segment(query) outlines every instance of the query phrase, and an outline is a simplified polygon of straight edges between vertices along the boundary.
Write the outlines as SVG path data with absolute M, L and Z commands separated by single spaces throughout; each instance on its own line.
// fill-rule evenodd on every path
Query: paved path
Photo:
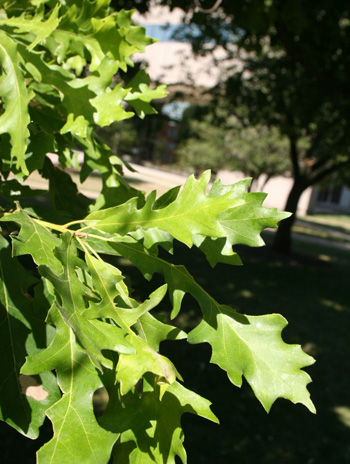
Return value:
M 131 163 L 128 164 L 137 172 L 130 171 L 126 168 L 124 169 L 125 179 L 134 187 L 140 190 L 144 190 L 148 194 L 153 190 L 157 190 L 157 196 L 161 195 L 171 188 L 179 185 L 183 185 L 186 180 L 185 176 L 162 170 L 158 168 Z M 91 175 L 82 185 L 79 181 L 79 174 L 74 172 L 71 174 L 74 181 L 78 186 L 80 191 L 87 196 L 91 198 L 96 198 L 101 188 L 101 179 L 99 175 Z M 45 179 L 44 179 L 35 171 L 26 181 L 25 183 L 35 188 L 46 188 L 48 183 Z

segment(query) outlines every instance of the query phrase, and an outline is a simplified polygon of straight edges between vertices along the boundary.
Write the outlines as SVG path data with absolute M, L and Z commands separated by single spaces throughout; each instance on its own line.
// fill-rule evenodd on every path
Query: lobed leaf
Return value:
M 214 237 L 221 237 L 227 234 L 218 220 L 221 213 L 227 209 L 236 207 L 243 203 L 243 199 L 229 199 L 230 194 L 226 194 L 214 199 L 207 196 L 205 192 L 211 173 L 207 171 L 198 181 L 192 176 L 188 179 L 178 197 L 168 205 L 160 209 L 154 209 L 155 191 L 148 196 L 145 204 L 141 209 L 137 209 L 137 199 L 131 199 L 126 204 L 89 214 L 82 222 L 87 225 L 82 230 L 88 233 L 95 231 L 102 231 L 124 235 L 139 228 L 148 229 L 156 227 L 170 233 L 173 237 L 189 246 L 193 245 L 193 235 L 199 235 Z
M 20 67 L 21 59 L 20 55 L 18 54 L 16 42 L 3 31 L 0 30 L 0 98 L 3 104 L 3 111 L 0 117 L 0 134 L 9 134 L 12 147 L 10 165 L 16 160 L 16 168 L 24 175 L 29 175 L 25 160 L 25 155 L 27 144 L 27 138 L 29 134 L 28 127 L 30 120 L 28 109 L 28 105 L 34 94 L 32 91 L 28 90 L 25 79 Z
M 267 208 L 261 205 L 266 197 L 266 193 L 256 192 L 245 193 L 251 179 L 246 179 L 231 185 L 223 185 L 218 179 L 213 185 L 208 195 L 213 198 L 220 198 L 222 195 L 229 194 L 230 199 L 241 199 L 245 201 L 236 208 L 229 209 L 221 214 L 219 220 L 227 233 L 227 242 L 231 245 L 238 244 L 242 244 L 254 247 L 265 245 L 260 235 L 261 231 L 266 228 L 276 228 L 278 222 L 290 216 L 290 213 L 278 211 L 276 208 Z
M 171 384 L 160 398 L 161 392 L 160 387 L 152 381 L 145 379 L 141 398 L 135 393 L 130 393 L 121 399 L 115 390 L 109 389 L 110 400 L 106 411 L 100 420 L 101 424 L 108 429 L 120 434 L 120 438 L 113 449 L 114 463 L 160 463 L 175 464 L 175 459 L 178 455 L 183 463 L 187 463 L 185 450 L 183 446 L 184 435 L 181 426 L 181 418 L 184 413 L 196 414 L 214 422 L 219 422 L 210 409 L 210 402 L 184 387 L 177 382 Z
M 21 228 L 18 236 L 12 235 L 13 253 L 14 256 L 19 256 L 27 254 L 31 255 L 37 265 L 45 264 L 49 266 L 57 272 L 61 272 L 62 268 L 61 264 L 54 254 L 54 249 L 59 245 L 60 241 L 58 237 L 44 227 L 19 207 L 16 211 L 1 218 L 2 222 L 15 222 L 20 225 Z
M 91 321 L 87 318 L 85 313 L 87 302 L 91 296 L 88 288 L 78 277 L 76 270 L 86 268 L 85 262 L 78 258 L 76 248 L 73 242 L 71 234 L 67 233 L 62 235 L 61 243 L 55 250 L 55 254 L 62 266 L 62 272 L 58 274 L 48 267 L 43 265 L 38 268 L 41 275 L 51 282 L 55 299 L 55 306 L 61 315 L 67 326 L 73 330 L 75 335 L 82 346 L 86 351 L 94 366 L 101 369 L 101 364 L 111 369 L 112 365 L 111 361 L 102 354 L 102 350 L 112 350 L 125 353 L 131 353 L 135 351 L 132 345 L 125 338 L 127 330 L 99 321 Z M 97 314 L 95 318 L 100 317 Z
M 114 89 L 109 92 L 104 93 L 99 95 L 91 100 L 91 104 L 95 107 L 97 111 L 94 115 L 94 119 L 95 123 L 102 127 L 111 125 L 114 122 L 132 117 L 135 113 L 125 111 L 121 103 L 125 97 L 128 93 L 128 89 L 123 88 L 121 84 L 118 84 Z
M 27 34 L 29 32 L 35 35 L 35 38 L 28 47 L 30 51 L 39 43 L 52 34 L 59 24 L 60 21 L 58 16 L 60 5 L 56 4 L 50 14 L 49 18 L 45 21 L 44 18 L 44 10 L 37 10 L 35 16 L 28 16 L 27 12 L 23 12 L 19 17 L 13 16 L 12 17 L 0 20 L 0 26 L 14 28 L 14 34 L 23 33 Z
M 235 385 L 240 386 L 242 382 L 242 374 L 248 380 L 255 394 L 266 410 L 269 410 L 273 402 L 279 397 L 289 399 L 293 402 L 300 402 L 313 412 L 315 411 L 308 392 L 306 386 L 311 380 L 307 373 L 300 369 L 314 363 L 313 358 L 303 352 L 300 346 L 286 344 L 281 337 L 281 332 L 286 323 L 283 317 L 279 315 L 253 316 L 242 316 L 232 309 L 218 303 L 193 279 L 184 266 L 176 266 L 165 261 L 145 250 L 139 242 L 128 242 L 113 243 L 113 248 L 136 265 L 149 280 L 154 273 L 161 273 L 168 285 L 173 305 L 172 318 L 179 313 L 184 295 L 189 292 L 198 302 L 203 314 L 203 319 L 197 327 L 188 334 L 188 342 L 193 343 L 210 342 L 212 349 L 212 356 L 211 361 L 217 363 L 222 369 L 226 370 L 230 379 Z
M 306 387 L 311 381 L 310 376 L 301 369 L 314 363 L 314 359 L 305 353 L 299 345 L 289 345 L 282 340 L 281 333 L 287 322 L 280 314 L 270 314 L 262 316 L 251 316 L 241 315 L 230 308 L 212 301 L 210 309 L 204 312 L 202 322 L 188 334 L 188 341 L 193 344 L 208 342 L 212 348 L 211 362 L 218 364 L 228 375 L 233 384 L 241 387 L 243 375 L 251 386 L 256 396 L 268 412 L 275 400 L 282 397 L 296 403 L 303 403 L 312 413 L 316 411 Z
M 116 380 L 120 382 L 120 391 L 123 396 L 133 388 L 146 372 L 150 372 L 158 376 L 159 382 L 163 383 L 172 384 L 175 380 L 177 376 L 177 372 L 175 367 L 170 360 L 160 354 L 156 351 L 145 341 L 131 333 L 132 334 L 127 335 L 127 340 L 136 350 L 136 354 L 120 354 L 116 370 Z
M 137 332 L 141 338 L 147 342 L 149 346 L 153 348 L 155 351 L 159 351 L 159 346 L 162 341 L 167 340 L 179 340 L 187 338 L 187 334 L 183 331 L 178 328 L 171 325 L 160 320 L 161 316 L 155 317 L 151 313 L 147 312 L 141 316 L 134 327 Z
M 147 301 L 141 304 L 137 303 L 134 299 L 130 298 L 127 286 L 122 281 L 123 277 L 118 269 L 110 264 L 95 258 L 86 252 L 86 261 L 93 281 L 94 289 L 100 297 L 99 301 L 90 301 L 89 306 L 84 313 L 85 316 L 91 318 L 111 318 L 121 327 L 127 330 L 138 321 L 139 317 L 159 304 L 166 292 L 166 286 L 161 287 L 152 293 Z
M 56 326 L 57 330 L 55 338 L 47 348 L 36 355 L 28 358 L 22 369 L 23 373 L 32 375 L 38 373 L 56 369 L 59 384 L 63 394 L 62 398 L 49 408 L 46 412 L 53 424 L 54 432 L 53 438 L 40 449 L 37 456 L 37 464 L 43 464 L 49 462 L 53 464 L 69 464 L 73 462 L 96 463 L 105 464 L 109 458 L 113 446 L 119 435 L 107 431 L 99 426 L 93 411 L 92 397 L 95 391 L 103 385 L 97 371 L 84 351 L 80 350 L 77 344 L 72 330 L 67 326 L 60 313 L 54 307 L 51 312 L 51 317 Z
M 36 353 L 40 345 L 45 343 L 49 334 L 45 324 L 46 308 L 38 293 L 34 298 L 29 295 L 29 287 L 37 283 L 37 280 L 27 273 L 22 267 L 16 258 L 12 258 L 9 243 L 0 234 L 0 346 L 1 358 L 0 381 L 0 418 L 23 434 L 33 439 L 39 436 L 39 427 L 43 424 L 45 417 L 45 410 L 59 399 L 59 393 L 55 379 L 51 372 L 44 372 L 35 377 L 29 376 L 25 377 L 20 375 L 20 368 L 24 364 L 26 355 Z
M 150 79 L 145 70 L 141 69 L 136 75 L 128 84 L 128 88 L 131 88 L 131 92 L 126 95 L 125 99 L 133 108 L 136 112 L 139 117 L 142 118 L 149 114 L 154 114 L 158 112 L 149 104 L 154 99 L 164 98 L 168 93 L 165 85 L 160 85 L 156 88 L 150 88 Z

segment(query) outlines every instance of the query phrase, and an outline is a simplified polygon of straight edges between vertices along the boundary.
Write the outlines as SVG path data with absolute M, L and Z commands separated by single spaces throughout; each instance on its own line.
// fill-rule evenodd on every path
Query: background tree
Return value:
M 206 54 L 219 44 L 240 59 L 243 66 L 242 71 L 232 70 L 231 77 L 221 84 L 232 103 L 232 112 L 242 104 L 248 109 L 247 117 L 251 123 L 276 128 L 289 139 L 289 153 L 294 181 L 286 203 L 286 209 L 294 214 L 289 220 L 284 222 L 276 235 L 275 248 L 283 252 L 290 252 L 290 238 L 291 230 L 300 197 L 304 190 L 335 173 L 348 171 L 350 167 L 350 102 L 348 57 L 350 53 L 350 8 L 347 0 L 309 2 L 302 0 L 273 0 L 266 2 L 219 0 L 215 2 L 211 0 L 160 0 L 161 4 L 182 8 L 187 13 L 185 21 L 197 24 L 195 34 L 191 34 L 191 29 L 185 26 L 179 33 L 191 39 L 195 51 Z M 142 8 L 149 6 L 150 2 L 142 2 Z M 309 146 L 304 146 L 307 138 Z
M 230 148 L 230 159 L 228 165 L 230 169 L 239 171 L 252 178 L 251 188 L 255 185 L 254 190 L 262 191 L 269 180 L 277 176 L 286 175 L 290 175 L 290 163 L 288 157 L 288 144 L 286 138 L 281 136 L 277 128 L 259 125 L 246 127 L 237 124 L 235 128 L 228 134 L 228 144 Z
M 191 136 L 180 142 L 176 151 L 177 158 L 177 162 L 180 166 L 192 168 L 197 175 L 210 168 L 214 175 L 225 166 L 227 152 L 226 150 L 225 129 L 214 125 L 207 121 L 201 121 L 195 120 L 190 123 Z
M 237 112 L 235 116 L 229 113 L 226 102 L 221 99 L 206 107 L 190 107 L 185 111 L 179 135 L 180 141 L 177 151 L 178 161 L 182 166 L 190 167 L 198 173 L 210 168 L 215 173 L 221 169 L 228 169 L 238 171 L 253 179 L 249 187 L 251 190 L 255 182 L 254 190 L 261 190 L 270 179 L 279 175 L 286 175 L 290 173 L 290 162 L 288 158 L 288 140 L 280 134 L 277 128 L 258 125 L 246 125 L 243 117 L 244 111 Z

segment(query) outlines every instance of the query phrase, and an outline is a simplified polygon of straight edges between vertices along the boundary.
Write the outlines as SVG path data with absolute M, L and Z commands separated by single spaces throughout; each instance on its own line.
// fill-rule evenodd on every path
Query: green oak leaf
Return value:
M 146 46 L 154 42 L 151 38 L 146 36 L 144 28 L 133 24 L 131 18 L 134 11 L 128 11 L 122 10 L 118 13 L 106 14 L 107 1 L 84 2 L 79 10 L 73 3 L 62 18 L 59 26 L 52 33 L 50 39 L 45 45 L 58 59 L 60 63 L 65 61 L 69 52 L 73 51 L 83 58 L 87 50 L 90 57 L 90 71 L 94 73 L 106 56 L 114 61 L 121 70 L 126 71 L 128 66 L 134 66 L 133 62 L 129 56 L 135 53 L 143 52 Z M 94 16 L 100 10 L 101 17 Z
M 97 389 L 103 386 L 101 379 L 86 353 L 79 349 L 72 330 L 66 324 L 58 310 L 53 309 L 51 316 L 57 328 L 56 336 L 50 345 L 44 350 L 34 356 L 29 357 L 22 369 L 23 373 L 31 375 L 56 369 L 59 384 L 63 394 L 62 398 L 50 407 L 46 412 L 53 424 L 54 432 L 54 437 L 39 450 L 37 458 L 38 464 L 70 464 L 76 462 L 91 464 L 105 464 L 109 459 L 113 445 L 119 436 L 106 430 L 99 426 L 93 411 L 92 396 Z
M 126 95 L 125 99 L 133 108 L 136 112 L 139 117 L 142 118 L 149 114 L 156 114 L 157 112 L 150 104 L 151 101 L 155 99 L 164 98 L 168 93 L 165 85 L 160 85 L 155 88 L 150 88 L 150 79 L 145 70 L 141 69 L 136 75 L 128 84 L 128 88 L 131 88 L 131 92 Z
M 167 286 L 165 285 L 154 291 L 144 303 L 140 304 L 129 296 L 128 288 L 122 280 L 123 277 L 118 269 L 110 264 L 98 259 L 94 258 L 90 253 L 86 253 L 86 262 L 90 272 L 93 281 L 94 289 L 100 297 L 99 301 L 90 301 L 89 306 L 83 314 L 89 318 L 111 318 L 121 327 L 127 330 L 137 322 L 138 318 L 158 305 L 163 298 L 166 292 Z M 81 240 L 80 242 L 85 250 L 86 250 Z
M 143 27 L 132 25 L 132 15 L 135 11 L 129 11 L 122 10 L 119 12 L 102 19 L 91 18 L 92 29 L 90 32 L 91 36 L 98 42 L 103 57 L 106 54 L 111 56 L 118 62 L 120 67 L 123 71 L 127 71 L 127 66 L 134 66 L 129 56 L 138 52 L 143 52 L 146 46 L 155 41 L 145 35 L 145 30 Z
M 39 43 L 52 34 L 52 33 L 57 27 L 60 21 L 58 16 L 60 5 L 56 4 L 46 22 L 44 19 L 44 10 L 37 10 L 37 11 L 34 17 L 28 17 L 27 13 L 23 12 L 21 16 L 17 17 L 15 16 L 0 20 L 0 26 L 4 26 L 14 28 L 14 33 L 28 33 L 30 32 L 35 34 L 35 40 L 27 47 L 30 51 Z
M 62 239 L 61 243 L 55 250 L 55 254 L 62 266 L 62 271 L 59 275 L 48 266 L 44 265 L 39 266 L 39 273 L 52 283 L 53 292 L 55 299 L 54 305 L 61 315 L 67 326 L 71 328 L 84 349 L 85 349 L 92 362 L 97 368 L 101 369 L 101 365 L 112 369 L 112 362 L 102 354 L 102 350 L 111 350 L 123 353 L 131 353 L 135 352 L 134 347 L 130 344 L 126 338 L 127 331 L 123 329 L 101 321 L 89 320 L 84 313 L 86 309 L 89 296 L 89 288 L 78 278 L 77 269 L 84 269 L 87 265 L 77 255 L 77 251 L 74 243 L 71 234 L 67 233 L 62 235 Z
M 146 341 L 155 351 L 159 351 L 159 346 L 162 341 L 167 340 L 179 340 L 187 338 L 187 334 L 183 331 L 178 328 L 171 325 L 167 323 L 162 322 L 159 316 L 155 317 L 148 312 L 142 315 L 137 322 L 134 327 L 140 337 Z
M 124 98 L 128 93 L 128 89 L 124 89 L 120 83 L 114 89 L 109 92 L 107 91 L 90 100 L 91 104 L 95 107 L 97 111 L 94 115 L 94 119 L 95 123 L 102 127 L 111 125 L 114 122 L 132 117 L 134 113 L 125 111 L 122 104 L 121 104 Z
M 278 211 L 276 208 L 267 208 L 261 205 L 266 197 L 266 193 L 255 192 L 245 193 L 246 189 L 250 182 L 250 179 L 245 179 L 231 185 L 225 185 L 221 184 L 220 180 L 215 181 L 208 195 L 213 198 L 220 198 L 222 195 L 229 194 L 231 199 L 242 199 L 245 201 L 236 208 L 232 208 L 225 211 L 220 215 L 219 220 L 220 224 L 224 227 L 227 232 L 227 242 L 231 245 L 242 244 L 254 247 L 261 246 L 265 244 L 260 235 L 261 231 L 266 228 L 276 228 L 278 222 L 290 216 L 290 213 Z
M 205 190 L 210 178 L 210 172 L 206 171 L 198 181 L 192 176 L 188 179 L 178 197 L 166 207 L 156 210 L 153 207 L 155 199 L 155 191 L 148 196 L 145 204 L 141 209 L 137 209 L 137 199 L 132 199 L 125 204 L 89 214 L 82 222 L 87 226 L 81 230 L 88 232 L 95 230 L 123 235 L 140 228 L 147 229 L 156 227 L 170 233 L 173 237 L 189 246 L 193 245 L 193 235 L 205 235 L 213 237 L 220 237 L 225 236 L 226 232 L 219 223 L 218 218 L 222 212 L 229 208 L 234 208 L 245 202 L 240 199 L 229 199 L 229 193 L 214 199 L 207 196 Z
M 4 32 L 0 30 L 0 95 L 3 105 L 3 110 L 0 119 L 0 134 L 9 133 L 12 147 L 11 152 L 11 164 L 16 159 L 16 168 L 25 175 L 29 174 L 25 161 L 25 154 L 27 146 L 27 139 L 29 134 L 28 127 L 30 120 L 28 109 L 28 105 L 34 94 L 26 85 L 25 78 L 20 67 L 21 58 L 17 50 L 17 43 Z
M 276 228 L 278 222 L 290 216 L 289 213 L 279 211 L 275 208 L 265 208 L 262 204 L 267 195 L 263 193 L 245 193 L 251 180 L 248 178 L 231 185 L 223 185 L 219 179 L 215 181 L 208 195 L 209 197 L 216 198 L 229 193 L 231 199 L 240 199 L 245 202 L 235 208 L 228 209 L 218 216 L 220 224 L 224 226 L 226 233 L 226 238 L 216 238 L 201 236 L 194 237 L 194 243 L 206 256 L 209 263 L 213 267 L 219 262 L 234 265 L 242 265 L 241 261 L 238 255 L 232 248 L 233 245 L 242 244 L 252 246 L 262 246 L 265 244 L 260 234 L 264 228 Z
M 136 350 L 136 354 L 120 354 L 116 370 L 116 380 L 120 382 L 120 390 L 122 395 L 128 393 L 137 383 L 146 372 L 151 372 L 157 376 L 158 376 L 160 383 L 172 384 L 175 380 L 178 373 L 177 372 L 175 367 L 170 360 L 160 354 L 156 351 L 146 342 L 131 332 L 131 335 L 127 335 L 127 339 Z
M 17 46 L 21 54 L 26 63 L 30 63 L 30 68 L 27 64 L 28 71 L 32 74 L 35 79 L 39 79 L 41 84 L 46 84 L 53 88 L 57 94 L 62 99 L 59 105 L 66 116 L 65 124 L 60 129 L 62 135 L 70 132 L 79 136 L 86 137 L 89 124 L 92 124 L 94 108 L 91 104 L 89 100 L 96 96 L 93 90 L 89 88 L 89 81 L 82 78 L 76 78 L 73 73 L 65 69 L 54 64 L 50 65 L 45 62 L 43 58 L 44 56 L 42 52 L 29 51 L 22 45 Z
M 232 246 L 226 242 L 228 242 L 226 237 L 221 238 L 217 238 L 207 237 L 196 235 L 193 239 L 195 245 L 205 254 L 208 261 L 213 268 L 218 262 L 233 265 L 242 265 L 242 262 L 238 254 L 232 250 Z
M 161 396 L 161 388 L 150 379 L 149 382 L 145 379 L 141 398 L 137 393 L 130 393 L 124 397 L 120 398 L 115 389 L 108 389 L 110 398 L 109 404 L 104 414 L 100 419 L 100 423 L 106 428 L 120 434 L 120 438 L 116 444 L 113 451 L 114 463 L 128 463 L 132 464 L 141 463 L 145 464 L 160 463 L 175 464 L 175 457 L 179 456 L 184 464 L 186 461 L 186 453 L 183 446 L 184 436 L 181 426 L 181 418 L 184 413 L 190 413 L 195 414 L 217 423 L 217 419 L 210 409 L 210 402 L 197 394 L 185 388 L 179 382 L 173 382 Z
M 51 232 L 37 221 L 29 215 L 18 206 L 18 209 L 14 212 L 3 217 L 1 220 L 5 222 L 7 221 L 11 221 L 15 222 L 21 226 L 18 236 L 14 235 L 12 237 L 13 249 L 13 255 L 18 256 L 28 254 L 32 256 L 36 264 L 44 264 L 48 265 L 57 272 L 61 272 L 62 268 L 61 264 L 54 254 L 54 250 L 60 243 L 58 237 Z
M 301 369 L 314 363 L 314 359 L 305 353 L 300 346 L 287 344 L 282 340 L 281 333 L 287 322 L 281 315 L 271 314 L 260 316 L 251 316 L 241 315 L 227 306 L 218 304 L 213 300 L 209 311 L 203 311 L 203 319 L 199 325 L 188 334 L 188 341 L 193 344 L 207 342 L 212 346 L 211 362 L 217 364 L 226 371 L 232 383 L 241 387 L 243 375 L 251 386 L 256 396 L 268 412 L 276 399 L 281 397 L 296 403 L 302 403 L 312 412 L 316 412 L 306 387 L 311 381 L 310 376 Z
M 188 334 L 188 342 L 193 343 L 210 342 L 213 352 L 211 360 L 227 371 L 230 379 L 235 385 L 240 386 L 244 375 L 264 408 L 268 411 L 276 398 L 281 397 L 304 404 L 311 412 L 315 411 L 308 392 L 306 386 L 310 381 L 308 374 L 301 369 L 314 363 L 313 358 L 303 352 L 299 346 L 286 344 L 282 339 L 280 334 L 286 323 L 285 319 L 279 315 L 253 316 L 242 316 L 232 309 L 218 303 L 197 283 L 184 266 L 176 266 L 150 253 L 138 242 L 121 242 L 112 244 L 118 252 L 135 264 L 149 280 L 154 273 L 159 273 L 163 275 L 168 287 L 173 306 L 172 318 L 179 313 L 184 295 L 189 292 L 197 301 L 203 314 L 203 320 L 195 329 Z
M 160 246 L 172 254 L 173 252 L 173 237 L 167 232 L 160 230 L 157 228 L 146 229 L 139 229 L 129 234 L 136 240 L 142 242 L 144 247 L 149 250 L 151 250 L 153 254 L 158 254 L 158 246 Z
M 11 257 L 9 244 L 4 237 L 0 236 L 0 346 L 1 356 L 0 383 L 0 419 L 5 421 L 24 435 L 33 439 L 37 438 L 39 434 L 39 428 L 44 421 L 46 409 L 60 398 L 55 378 L 51 372 L 40 373 L 40 376 L 20 376 L 20 369 L 24 362 L 27 354 L 35 354 L 38 350 L 38 346 L 45 342 L 49 334 L 46 327 L 45 320 L 47 309 L 36 292 L 34 299 L 29 295 L 28 288 L 38 282 L 25 271 L 16 258 Z
M 80 174 L 81 183 L 85 181 L 89 174 L 95 169 L 101 173 L 102 181 L 102 188 L 96 201 L 89 208 L 90 212 L 124 203 L 135 196 L 140 204 L 144 204 L 144 193 L 130 186 L 123 177 L 123 170 L 124 162 L 111 151 L 109 147 L 102 143 L 96 138 L 91 138 L 91 140 L 87 139 L 78 138 L 84 152 L 84 162 Z

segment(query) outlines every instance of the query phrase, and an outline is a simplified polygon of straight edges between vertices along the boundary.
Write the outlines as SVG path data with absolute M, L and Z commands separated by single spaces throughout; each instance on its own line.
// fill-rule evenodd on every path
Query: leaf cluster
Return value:
M 140 462 L 175 463 L 176 456 L 186 463 L 181 417 L 183 413 L 192 413 L 217 422 L 208 401 L 185 387 L 180 373 L 169 358 L 161 353 L 161 343 L 165 340 L 187 340 L 190 344 L 209 343 L 212 349 L 211 361 L 224 369 L 233 385 L 240 386 L 244 376 L 267 412 L 277 398 L 283 397 L 315 411 L 306 388 L 310 378 L 303 368 L 314 362 L 299 346 L 286 344 L 280 334 L 287 322 L 279 315 L 245 316 L 213 299 L 186 269 L 160 256 L 159 249 L 172 254 L 174 240 L 201 250 L 212 266 L 219 262 L 240 266 L 241 261 L 234 248 L 237 243 L 255 247 L 264 245 L 260 233 L 265 227 L 274 227 L 289 214 L 263 207 L 264 193 L 246 193 L 249 179 L 233 185 L 209 184 L 210 171 L 197 180 L 192 175 L 182 188 L 173 188 L 157 199 L 155 191 L 148 196 L 129 186 L 122 176 L 124 164 L 94 133 L 94 129 L 131 117 L 126 102 L 140 118 L 153 112 L 151 101 L 166 94 L 163 86 L 152 88 L 145 70 L 140 70 L 130 82 L 124 82 L 117 73 L 133 65 L 130 56 L 152 42 L 140 27 L 133 25 L 131 11 L 111 12 L 108 0 L 49 2 L 35 0 L 23 2 L 1 2 L 0 29 L 0 97 L 1 188 L 0 285 L 0 334 L 2 357 L 0 373 L 0 418 L 26 436 L 36 438 L 46 415 L 53 424 L 53 436 L 38 452 L 37 463 L 75 463 Z M 135 299 L 118 265 L 120 257 L 134 265 L 148 280 L 158 273 L 165 282 L 142 302 Z M 202 318 L 194 329 L 187 332 L 172 322 L 182 309 L 182 300 L 187 293 L 193 296 L 202 311 Z M 90 199 L 80 193 L 69 172 L 72 168 L 79 169 L 82 183 L 96 169 L 102 177 L 102 189 L 97 199 Z M 42 193 L 22 183 L 35 171 L 49 182 L 43 201 Z M 99 418 L 94 411 L 93 396 L 102 387 L 108 392 L 109 402 Z M 168 317 L 163 319 L 157 309 L 163 300 L 169 308 Z

